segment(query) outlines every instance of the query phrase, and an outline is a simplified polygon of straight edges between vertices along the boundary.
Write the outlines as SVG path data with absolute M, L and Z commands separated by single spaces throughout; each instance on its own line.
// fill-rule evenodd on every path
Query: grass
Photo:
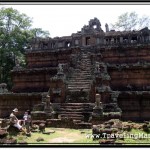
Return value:
M 92 130 L 90 129 L 83 129 L 81 130 L 65 128 L 46 128 L 46 132 L 52 131 L 52 130 L 56 132 L 54 133 L 50 133 L 49 135 L 38 132 L 35 132 L 31 134 L 31 137 L 28 137 L 24 135 L 20 134 L 13 138 L 16 138 L 18 142 L 22 141 L 26 141 L 29 145 L 36 144 L 49 144 L 49 145 L 53 144 L 57 145 L 68 144 L 66 145 L 75 144 L 83 144 L 81 145 L 90 144 L 98 144 L 98 141 L 93 141 L 93 139 L 91 138 L 87 138 L 86 135 L 92 133 Z M 39 137 L 44 139 L 44 141 L 37 142 L 36 139 L 39 138 Z
M 91 138 L 87 138 L 88 133 L 89 134 L 92 135 L 92 129 L 78 129 L 60 128 L 46 128 L 46 132 L 55 131 L 54 133 L 46 134 L 44 134 L 40 132 L 32 132 L 31 137 L 28 137 L 24 135 L 20 134 L 16 135 L 18 136 L 13 136 L 13 138 L 16 138 L 18 142 L 21 141 L 25 141 L 29 144 L 28 145 L 38 144 L 47 145 L 83 145 L 99 145 L 99 139 L 95 140 L 94 140 Z M 136 129 L 132 129 L 130 132 L 126 131 L 125 130 L 122 134 L 127 136 L 123 138 L 125 139 L 117 139 L 116 142 L 124 143 L 122 144 L 124 145 L 140 145 L 138 144 L 144 145 L 142 144 L 146 145 L 149 144 L 150 146 L 150 133 L 147 133 L 142 130 Z M 37 138 L 39 138 L 39 137 L 44 139 L 44 141 L 36 142 Z M 131 135 L 132 137 L 132 138 L 130 137 Z M 145 137 L 148 136 L 147 138 Z M 102 138 L 101 140 L 103 140 Z
M 141 130 L 133 129 L 132 128 L 131 132 L 126 133 L 129 134 L 129 137 L 124 139 L 124 143 L 127 144 L 135 144 L 133 145 L 140 144 L 149 144 L 150 146 L 150 133 L 147 133 Z M 149 138 L 147 138 L 148 136 L 149 134 Z

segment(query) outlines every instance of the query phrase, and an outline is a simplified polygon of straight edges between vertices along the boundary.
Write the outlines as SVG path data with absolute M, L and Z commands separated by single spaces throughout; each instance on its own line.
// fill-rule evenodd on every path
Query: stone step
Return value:
M 86 87 L 74 86 L 68 86 L 68 90 L 71 90 L 78 91 L 76 90 L 80 91 L 81 91 L 81 90 L 86 92 L 86 90 L 90 90 L 90 87 Z
M 81 114 L 71 113 L 66 113 L 62 114 L 63 113 L 59 114 L 62 116 L 73 117 L 85 117 Z
M 84 83 L 88 82 L 92 82 L 92 80 L 88 79 L 90 80 L 85 79 L 81 79 L 80 81 L 76 79 L 69 78 L 70 80 L 68 81 L 73 82 L 83 82 L 81 83 L 86 82 Z M 78 79 L 79 79 L 79 78 L 78 77 Z
M 92 66 L 91 63 L 87 62 L 81 62 L 76 65 L 80 66 L 78 65 L 83 66 L 91 67 Z
M 69 111 L 70 110 L 71 111 L 75 111 L 73 110 L 78 111 L 82 110 L 80 111 L 87 109 L 93 109 L 93 106 L 91 105 L 84 105 L 86 106 L 80 105 L 66 105 L 68 106 L 63 105 L 65 106 L 60 106 L 60 109 L 64 110 L 62 109 L 66 110 L 65 109 Z
M 69 82 L 68 80 L 68 85 L 91 85 L 91 84 L 90 80 L 89 82 L 84 82 L 81 80 L 82 81 L 78 80 L 79 81 L 70 80 Z
M 87 75 L 85 74 L 90 75 L 93 73 L 91 73 L 91 69 L 89 70 L 85 70 L 84 66 L 83 69 L 77 70 L 74 71 L 73 75 L 76 74 L 82 74 L 80 73 Z
M 63 119 L 64 118 L 70 118 L 74 120 L 84 120 L 84 116 L 82 115 L 71 115 L 65 114 L 61 114 L 60 113 L 59 118 Z
M 91 66 L 91 61 L 87 60 L 82 60 L 78 63 L 82 64 L 80 63 L 85 64 L 90 64 Z
M 64 104 L 61 104 L 60 107 L 74 107 L 74 108 L 78 107 L 83 108 L 92 106 L 92 104 L 86 103 L 85 104 L 79 103 L 68 103 Z
M 91 74 L 91 67 L 87 68 L 84 66 L 83 67 L 79 66 L 78 68 L 80 69 L 78 71 L 77 69 L 77 73 L 83 72 L 81 73 L 87 73 Z M 73 73 L 76 73 L 76 69 L 75 72 Z
M 85 84 L 89 84 L 93 81 L 89 80 L 79 80 L 81 81 L 77 80 L 72 80 L 74 79 L 68 81 L 70 82 L 67 83 L 74 83 L 78 84 L 79 83 Z
M 85 82 L 79 79 L 75 80 L 77 81 L 72 80 L 68 81 L 68 85 L 69 84 L 73 85 L 71 84 L 82 85 L 90 85 L 91 83 L 91 81 L 87 82 L 89 81 Z
M 90 106 L 94 104 L 95 103 L 61 103 L 61 106 Z
M 65 109 L 69 111 L 70 110 L 71 111 L 75 111 L 73 110 L 78 111 L 82 111 L 86 109 L 93 109 L 93 107 L 88 105 L 84 106 L 80 105 L 68 105 L 66 106 L 61 106 L 60 108 L 61 110 L 65 110 Z
M 81 60 L 80 62 L 79 60 L 77 64 L 86 64 L 91 65 L 91 61 L 87 60 Z
M 91 106 L 87 105 L 89 106 L 84 106 L 78 105 L 80 106 L 74 105 L 70 105 L 68 106 L 62 106 L 61 105 L 60 110 L 65 111 L 79 111 L 77 112 L 82 111 L 89 109 L 88 110 L 94 109 L 93 108 L 92 104 Z
M 90 66 L 88 67 L 92 66 L 90 62 L 82 62 L 78 63 L 78 65 L 85 66 Z
M 81 85 L 79 84 L 84 85 L 89 85 L 93 82 L 89 81 L 85 82 L 79 79 L 75 81 L 76 80 L 73 80 L 67 81 L 69 82 L 67 83 L 73 85 L 71 84 Z
M 84 66 L 84 65 L 88 66 L 92 66 L 91 62 L 83 61 L 84 62 L 79 62 L 78 61 L 77 66 L 80 65 Z
M 89 67 L 78 65 L 80 66 L 76 66 L 75 72 L 76 70 L 79 71 L 86 71 L 90 73 L 91 72 L 91 68 L 93 67 Z
M 89 77 L 83 77 L 85 78 L 77 77 L 75 78 L 71 77 L 70 79 L 69 77 L 68 83 L 73 82 L 86 83 L 92 83 L 92 81 L 93 80 L 89 79 Z
M 77 110 L 82 109 L 80 110 L 84 109 L 82 110 L 87 109 L 92 109 L 93 108 L 92 105 L 84 105 L 86 106 L 82 105 L 73 105 L 69 104 L 71 105 L 64 105 L 60 106 L 60 109 L 68 109 L 66 110 L 70 109 L 73 110 L 74 109 L 76 110 L 79 109 Z
M 91 67 L 89 68 L 87 68 L 83 66 L 84 67 L 79 66 L 76 70 L 75 68 L 75 71 L 80 71 L 84 73 L 91 73 Z M 78 69 L 81 68 L 83 69 Z
M 79 64 L 85 65 L 89 65 L 90 67 L 91 63 L 92 62 L 85 60 L 84 61 L 80 61 Z
M 92 123 L 82 122 L 77 123 L 79 122 L 75 123 L 76 128 L 81 129 L 91 129 L 92 127 Z
M 89 56 L 85 55 L 81 55 L 81 59 L 89 59 L 90 60 Z
M 85 92 L 89 92 L 90 90 L 90 88 L 83 88 L 85 89 L 81 88 L 71 87 L 67 89 L 69 90 L 67 91 L 74 92 L 80 92 L 82 90 Z
M 85 67 L 85 69 L 91 68 L 93 66 L 90 64 L 81 63 L 76 65 L 78 66 L 76 67 Z
M 61 119 L 66 118 L 67 118 L 74 120 L 78 120 L 83 121 L 85 119 L 82 117 L 69 117 L 71 118 L 67 117 L 63 117 L 65 116 L 61 117 Z
M 62 111 L 77 111 L 80 112 L 78 111 L 90 110 L 94 108 L 91 106 L 82 106 L 78 105 L 80 106 L 72 105 L 74 106 L 61 106 L 60 109 Z
M 58 111 L 56 112 L 59 114 L 72 114 L 76 113 L 77 114 L 84 114 L 82 113 L 91 114 L 93 111 L 93 109 L 85 109 L 81 111 L 82 110 L 79 111 L 75 109 L 71 109 L 73 110 L 69 109 L 65 108 L 67 109 L 61 109 Z
M 83 61 L 81 60 L 89 60 L 90 62 L 90 58 L 88 57 L 83 57 L 79 60 Z
M 74 72 L 71 77 L 86 77 L 84 76 L 88 77 L 93 75 L 92 74 L 91 72 L 83 72 L 82 74 L 82 71 L 77 71 L 79 72 Z
M 81 79 L 86 80 L 88 79 L 91 80 L 90 78 L 93 76 L 89 75 L 83 75 L 81 76 L 74 76 L 78 79 L 79 79 L 83 80 Z
M 91 68 L 92 66 L 93 65 L 82 63 L 78 64 L 77 63 L 77 67 L 85 67 L 85 69 Z
M 86 55 L 81 55 L 81 59 L 91 59 Z
M 81 63 L 77 64 L 77 66 L 78 68 L 83 67 L 85 67 L 85 69 L 88 69 L 92 67 L 92 65 L 83 63 Z
M 84 87 L 85 86 L 90 86 L 91 84 L 91 82 L 82 82 L 81 80 L 81 83 L 79 79 L 78 81 L 73 81 L 75 82 L 68 81 L 68 85 L 70 86 L 74 85 L 79 86 L 80 85 Z
M 87 75 L 80 73 L 79 75 L 75 74 L 72 75 L 71 78 L 82 78 L 80 79 L 84 78 L 82 79 L 93 76 L 91 75 Z
M 76 86 L 86 87 L 90 87 L 91 84 L 90 83 L 86 83 L 80 82 L 82 83 L 78 82 L 69 82 L 68 85 L 68 87 L 75 87 L 73 86 L 77 87 Z
M 77 66 L 77 67 L 79 71 L 88 71 L 90 73 L 91 72 L 91 68 L 93 67 L 89 66 L 82 66 L 81 65 Z
M 79 82 L 70 82 L 69 80 L 68 84 L 68 88 L 70 86 L 75 86 L 80 87 L 78 86 L 86 87 L 90 87 L 91 84 L 89 83 L 80 82 L 80 79 Z
M 74 89 L 70 88 L 72 89 L 68 89 L 68 91 L 73 92 L 80 91 L 82 89 L 76 89 L 72 88 Z M 89 92 L 90 91 L 89 87 L 88 89 L 84 89 L 84 91 Z
M 68 112 L 64 111 L 57 111 L 57 113 L 61 115 L 62 114 L 67 114 L 65 115 L 69 114 L 73 114 L 84 115 L 82 114 L 87 115 L 91 115 L 93 111 L 91 110 L 86 110 L 88 111 L 76 112 L 72 112 L 66 111 Z
M 79 86 L 75 85 L 68 85 L 68 89 L 80 89 L 84 91 L 84 89 L 90 89 L 90 86 L 86 86 L 78 85 Z
M 81 78 L 87 77 L 91 77 L 92 76 L 91 73 L 84 73 L 80 72 L 76 72 L 74 73 L 73 73 L 71 77 L 83 77 Z
M 89 83 L 85 83 L 87 84 L 83 83 L 77 83 L 73 82 L 75 83 L 70 82 L 69 84 L 68 82 L 68 87 L 90 87 L 91 84 Z
M 86 83 L 92 83 L 92 79 L 91 81 L 90 77 L 83 77 L 85 78 L 79 77 L 74 77 L 76 78 L 71 77 L 69 78 L 68 79 L 68 84 L 69 82 L 73 82 Z
M 73 109 L 72 110 L 70 109 L 69 109 L 65 108 L 67 109 L 63 108 L 65 109 L 60 109 L 58 112 L 57 110 L 58 114 L 74 114 L 75 113 L 80 115 L 87 114 L 91 114 L 93 111 L 92 107 L 90 110 L 90 108 L 86 109 L 84 109 L 82 111 L 78 109 L 77 110 Z
M 74 91 L 80 90 L 78 91 L 83 90 L 83 91 L 86 90 L 90 90 L 90 87 L 83 87 L 85 86 L 81 87 L 73 86 L 68 86 L 68 89 L 71 90 L 76 90 Z
M 91 67 L 86 68 L 85 66 L 78 66 L 77 69 L 73 70 L 79 72 L 87 73 L 91 73 Z M 74 72 L 74 73 L 75 73 L 76 72 Z
M 73 72 L 76 73 L 82 73 L 87 74 L 91 74 L 91 70 L 77 70 L 77 72 Z M 84 69 L 84 68 L 83 67 L 83 69 Z M 76 70 L 75 70 L 75 71 L 76 71 Z
M 83 59 L 77 63 L 87 63 L 91 64 L 91 61 L 87 59 Z
M 84 81 L 88 80 L 91 80 L 92 78 L 92 76 L 85 76 L 81 77 L 75 76 L 74 77 L 70 77 L 69 80 L 69 81 L 72 80 L 81 81 L 86 80 Z
M 88 54 L 84 53 L 82 53 L 81 56 L 90 56 Z
M 82 59 L 78 62 L 90 62 L 91 64 L 91 60 L 87 59 L 89 58 L 86 58 Z
M 87 65 L 91 66 L 91 64 L 92 66 L 91 61 L 85 60 L 83 60 L 79 62 L 76 64 Z
M 82 56 L 81 60 L 89 60 L 90 62 L 90 58 L 87 56 Z
M 81 123 L 83 121 L 79 120 L 75 120 L 74 118 L 73 123 Z
M 79 79 L 78 77 L 77 79 L 69 78 L 70 80 L 68 81 L 69 84 L 70 82 L 79 82 L 79 83 L 92 83 L 92 80 L 91 79 L 82 79 L 81 78 Z M 78 79 L 78 80 L 77 80 Z

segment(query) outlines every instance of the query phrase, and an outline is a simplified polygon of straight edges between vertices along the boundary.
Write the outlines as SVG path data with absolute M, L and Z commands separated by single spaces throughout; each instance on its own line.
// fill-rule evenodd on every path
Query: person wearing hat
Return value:
M 19 130 L 24 132 L 25 134 L 26 132 L 20 124 L 20 122 L 16 116 L 17 112 L 18 114 L 18 110 L 19 109 L 15 108 L 10 115 L 10 124 L 15 127 L 19 129 Z

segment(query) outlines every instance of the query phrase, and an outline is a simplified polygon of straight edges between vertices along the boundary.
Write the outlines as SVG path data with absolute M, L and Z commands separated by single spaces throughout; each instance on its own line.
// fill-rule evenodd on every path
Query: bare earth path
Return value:
M 79 133 L 67 133 L 64 131 L 59 131 L 60 134 L 62 134 L 62 137 L 60 137 L 52 139 L 49 140 L 49 143 L 72 143 L 77 140 L 79 140 Z

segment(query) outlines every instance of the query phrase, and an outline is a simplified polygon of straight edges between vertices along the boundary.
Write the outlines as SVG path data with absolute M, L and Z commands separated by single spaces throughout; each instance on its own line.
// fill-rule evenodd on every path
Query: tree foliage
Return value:
M 25 49 L 27 46 L 30 40 L 36 36 L 37 37 L 42 37 L 46 36 L 46 37 L 50 34 L 46 31 L 44 31 L 40 28 L 32 28 L 32 21 L 30 17 L 29 17 L 25 14 L 21 13 L 16 10 L 12 8 L 1 8 L 0 11 L 0 83 L 4 82 L 8 84 L 9 88 L 11 85 L 10 69 L 11 71 L 15 65 L 15 60 L 16 56 L 18 58 L 21 65 L 25 65 L 25 60 L 24 55 Z
M 42 28 L 33 28 L 35 29 L 31 29 L 32 36 L 33 38 L 42 37 L 42 38 L 49 37 L 49 32 L 47 31 L 43 31 Z
M 148 16 L 144 16 L 140 17 L 139 16 L 136 12 L 127 12 L 123 14 L 121 14 L 118 18 L 118 19 L 116 23 L 112 24 L 111 25 L 113 29 L 117 29 L 117 30 L 121 31 L 125 30 L 123 31 L 134 30 L 139 30 L 145 27 L 148 27 L 150 22 L 150 18 Z

